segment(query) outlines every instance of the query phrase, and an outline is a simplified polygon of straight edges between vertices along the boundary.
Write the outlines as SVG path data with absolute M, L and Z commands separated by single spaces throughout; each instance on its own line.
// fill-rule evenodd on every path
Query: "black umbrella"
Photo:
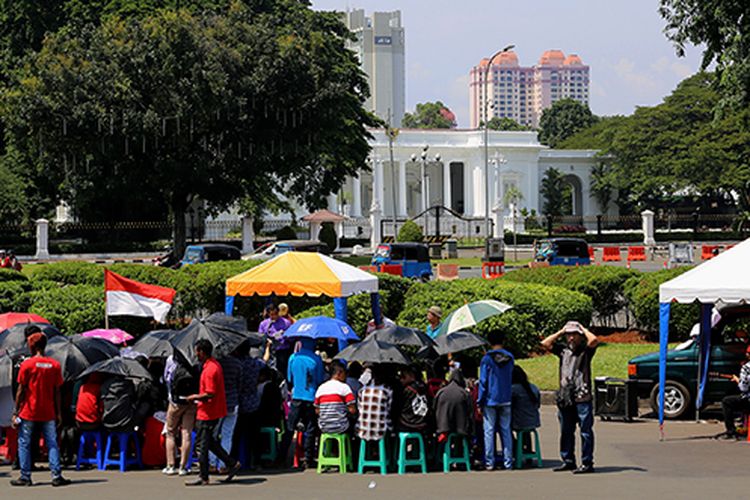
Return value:
M 119 348 L 110 342 L 99 338 L 83 337 L 77 334 L 71 337 L 56 336 L 48 340 L 45 352 L 45 356 L 52 358 L 60 363 L 63 377 L 66 381 L 72 380 L 91 365 L 97 362 L 119 356 Z M 12 358 L 21 355 L 30 356 L 28 346 L 10 353 Z
M 132 350 L 143 354 L 148 357 L 167 357 L 173 353 L 173 347 L 170 340 L 180 332 L 176 330 L 154 330 L 143 335 L 132 345 Z
M 152 380 L 152 376 L 148 371 L 138 360 L 124 357 L 117 357 L 101 361 L 93 364 L 83 371 L 77 378 L 83 378 L 93 373 L 99 373 L 132 378 L 138 378 Z
M 440 355 L 455 353 L 477 347 L 488 345 L 488 342 L 483 338 L 475 334 L 467 332 L 460 331 L 458 332 L 453 332 L 449 334 L 436 337 L 434 350 Z
M 336 355 L 334 359 L 343 359 L 349 361 L 357 361 L 361 363 L 387 363 L 407 365 L 411 362 L 395 345 L 378 340 L 374 335 L 370 335 L 364 341 L 350 345 Z
M 175 351 L 179 352 L 190 364 L 197 364 L 198 361 L 194 353 L 194 345 L 198 339 L 206 339 L 214 346 L 214 357 L 221 357 L 229 354 L 245 341 L 249 341 L 251 346 L 259 346 L 263 344 L 264 340 L 262 336 L 256 333 L 252 334 L 247 331 L 245 319 L 227 316 L 222 313 L 216 313 L 203 320 L 194 320 L 185 328 L 179 331 L 170 341 Z
M 13 361 L 11 357 L 7 354 L 0 355 L 0 389 L 5 388 L 12 387 L 13 378 L 12 375 Z
M 26 346 L 26 342 L 25 329 L 31 325 L 39 327 L 49 340 L 53 337 L 62 335 L 60 331 L 55 327 L 49 324 L 43 323 L 20 323 L 0 332 L 0 352 L 9 352 L 22 349 Z
M 425 333 L 418 329 L 392 325 L 372 331 L 371 335 L 376 337 L 380 341 L 396 345 L 406 345 L 419 347 L 432 346 L 434 341 Z

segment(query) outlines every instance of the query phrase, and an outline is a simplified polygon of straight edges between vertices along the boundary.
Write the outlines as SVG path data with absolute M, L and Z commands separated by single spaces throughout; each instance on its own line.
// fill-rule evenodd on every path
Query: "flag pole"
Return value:
M 109 330 L 109 318 L 107 312 L 107 279 L 106 281 L 107 275 L 107 269 L 104 270 L 105 278 L 104 283 L 105 295 L 104 299 L 105 307 L 104 315 L 105 323 L 105 329 Z

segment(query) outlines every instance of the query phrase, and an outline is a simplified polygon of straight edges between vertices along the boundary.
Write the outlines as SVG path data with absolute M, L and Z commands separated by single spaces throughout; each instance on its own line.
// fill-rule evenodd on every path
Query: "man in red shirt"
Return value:
M 100 373 L 91 373 L 81 386 L 78 393 L 75 418 L 78 429 L 84 431 L 96 430 L 100 428 L 102 424 L 101 420 L 103 411 L 101 396 L 102 377 Z
M 229 467 L 225 482 L 229 482 L 240 470 L 241 464 L 223 449 L 217 435 L 222 420 L 227 414 L 226 400 L 223 373 L 221 366 L 212 356 L 213 346 L 207 339 L 200 339 L 195 344 L 194 348 L 196 356 L 202 365 L 202 369 L 199 384 L 199 393 L 185 397 L 190 402 L 197 402 L 196 428 L 197 432 L 196 440 L 199 451 L 199 461 L 200 477 L 194 481 L 186 482 L 187 486 L 209 485 L 209 452 L 211 452 Z
M 71 483 L 62 476 L 55 424 L 61 423 L 61 402 L 60 387 L 63 382 L 60 364 L 53 359 L 44 356 L 47 340 L 45 334 L 37 332 L 30 335 L 27 341 L 32 356 L 22 363 L 18 375 L 18 389 L 16 397 L 16 411 L 13 417 L 14 425 L 20 425 L 18 442 L 21 477 L 10 481 L 13 486 L 31 486 L 31 438 L 35 427 L 41 427 L 48 453 L 53 486 L 64 486 Z

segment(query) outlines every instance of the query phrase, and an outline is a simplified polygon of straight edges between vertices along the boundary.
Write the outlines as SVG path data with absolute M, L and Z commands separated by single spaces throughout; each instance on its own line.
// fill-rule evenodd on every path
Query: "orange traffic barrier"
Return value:
M 617 261 L 617 262 L 621 261 L 620 248 L 618 247 L 603 247 L 603 262 L 612 262 Z
M 482 262 L 482 277 L 485 279 L 493 279 L 500 278 L 504 273 L 504 262 Z
M 714 257 L 718 253 L 719 247 L 718 245 L 703 245 L 702 247 L 701 258 L 704 260 L 708 260 Z
M 377 273 L 378 271 L 377 266 L 366 266 L 362 265 L 364 266 L 359 266 L 359 269 L 368 272 L 373 273 Z
M 589 257 L 591 261 L 594 261 L 595 259 L 595 247 L 591 246 L 589 246 L 588 249 Z
M 528 267 L 533 269 L 534 268 L 550 267 L 550 263 L 547 261 L 533 261 L 528 263 Z
M 635 261 L 646 261 L 646 254 L 644 246 L 629 246 L 628 249 L 627 260 L 628 262 Z
M 393 275 L 399 276 L 403 276 L 403 269 L 402 265 L 398 264 L 384 264 L 380 266 L 380 272 Z
M 437 279 L 440 280 L 446 280 L 446 281 L 458 279 L 459 277 L 459 266 L 456 264 L 437 264 Z

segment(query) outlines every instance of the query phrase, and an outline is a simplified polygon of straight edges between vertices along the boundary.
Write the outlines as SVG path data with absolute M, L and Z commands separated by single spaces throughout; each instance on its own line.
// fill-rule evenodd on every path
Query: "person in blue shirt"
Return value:
M 428 325 L 426 329 L 426 334 L 430 337 L 434 339 L 437 335 L 438 331 L 441 327 L 442 311 L 441 307 L 435 306 L 431 306 L 428 310 L 427 315 Z
M 322 360 L 314 351 L 314 340 L 303 338 L 299 350 L 290 356 L 287 371 L 287 381 L 291 387 L 292 399 L 287 421 L 287 431 L 284 436 L 284 444 L 281 449 L 287 451 L 293 434 L 299 424 L 303 427 L 305 436 L 304 445 L 306 466 L 311 467 L 315 458 L 315 439 L 317 431 L 317 419 L 314 404 L 315 394 L 318 388 L 326 379 L 324 367 Z
M 485 468 L 492 471 L 495 467 L 495 451 L 496 435 L 499 430 L 502 446 L 502 468 L 511 470 L 513 462 L 511 420 L 512 376 L 514 364 L 513 355 L 502 347 L 504 338 L 501 331 L 491 331 L 488 337 L 491 347 L 481 360 L 477 405 L 483 419 L 485 463 Z

